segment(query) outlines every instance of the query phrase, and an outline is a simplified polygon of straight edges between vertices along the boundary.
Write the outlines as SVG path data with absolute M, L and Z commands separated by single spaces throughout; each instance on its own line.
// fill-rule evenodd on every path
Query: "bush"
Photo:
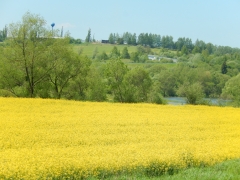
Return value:
M 193 84 L 186 83 L 179 88 L 177 92 L 177 93 L 179 96 L 183 96 L 187 98 L 187 103 L 190 104 L 194 104 L 194 105 L 203 103 L 203 99 L 204 95 L 202 85 L 199 83 L 197 82 Z
M 163 58 L 159 61 L 162 63 L 173 63 L 173 60 L 171 59 Z

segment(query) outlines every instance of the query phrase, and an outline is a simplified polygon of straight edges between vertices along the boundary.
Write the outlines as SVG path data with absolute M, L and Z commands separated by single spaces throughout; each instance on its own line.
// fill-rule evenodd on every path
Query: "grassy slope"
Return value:
M 103 52 L 104 51 L 108 54 L 109 54 L 111 50 L 112 50 L 115 45 L 121 53 L 124 47 L 128 47 L 129 54 L 130 53 L 136 51 L 136 46 L 120 45 L 105 44 L 99 43 L 95 43 L 97 44 L 86 44 L 74 45 L 74 48 L 77 53 L 79 49 L 83 49 L 83 51 L 82 55 L 86 56 L 91 57 L 95 49 L 96 48 L 97 48 L 99 53 Z
M 106 179 L 110 179 L 127 180 L 134 179 L 143 180 L 147 179 L 152 180 L 159 180 L 157 179 L 166 180 L 185 180 L 189 179 L 194 180 L 227 180 L 225 179 L 239 180 L 240 178 L 240 159 L 236 159 L 234 160 L 226 161 L 215 165 L 215 166 L 210 167 L 198 168 L 191 168 L 184 170 L 183 170 L 176 174 L 172 175 L 167 175 L 156 177 L 149 177 L 142 174 L 136 174 L 130 175 L 124 174 L 126 175 L 113 176 Z M 91 180 L 95 180 L 94 178 Z
M 104 50 L 109 55 L 114 46 L 116 46 L 121 53 L 124 47 L 128 47 L 128 51 L 129 53 L 136 52 L 136 46 L 120 45 L 105 44 L 99 43 L 95 43 L 97 44 L 87 44 L 73 45 L 75 52 L 79 52 L 77 51 L 82 50 L 82 55 L 84 56 L 88 56 L 90 59 L 96 47 L 97 49 L 99 54 L 103 52 Z M 127 64 L 129 68 L 133 68 L 137 66 L 142 66 L 147 67 L 156 64 L 156 63 L 147 62 L 145 63 L 133 63 L 131 60 L 127 59 L 123 59 L 123 61 Z M 167 68 L 170 68 L 175 66 L 177 64 L 173 63 L 161 63 L 161 65 Z M 152 51 L 157 54 L 159 53 L 159 49 L 153 48 L 152 47 Z

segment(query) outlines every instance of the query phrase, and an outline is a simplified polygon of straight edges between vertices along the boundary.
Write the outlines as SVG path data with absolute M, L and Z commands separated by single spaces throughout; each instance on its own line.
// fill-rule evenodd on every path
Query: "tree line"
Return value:
M 123 102 L 142 102 L 149 101 L 148 95 L 151 87 L 151 80 L 149 75 L 144 69 L 140 68 L 133 70 L 128 69 L 124 63 L 117 57 L 118 53 L 117 49 L 112 51 L 112 59 L 102 67 L 97 66 L 87 57 L 82 56 L 74 52 L 71 45 L 69 43 L 70 37 L 60 38 L 56 38 L 58 31 L 52 32 L 45 27 L 46 21 L 40 16 L 27 12 L 22 18 L 21 23 L 13 23 L 8 26 L 8 38 L 4 41 L 5 45 L 0 48 L 0 95 L 3 96 L 30 97 L 76 99 L 74 100 L 102 101 L 106 101 L 108 94 L 112 94 L 114 101 Z M 136 76 L 140 76 L 137 81 Z
M 181 48 L 181 51 L 164 48 L 158 48 L 159 55 L 169 57 L 173 57 L 178 60 L 177 64 L 171 68 L 166 68 L 162 63 L 150 61 L 145 65 L 137 66 L 133 68 L 128 67 L 121 59 L 125 59 L 129 58 L 134 62 L 141 62 L 152 50 L 150 46 L 144 44 L 136 46 L 136 52 L 129 53 L 127 46 L 120 52 L 115 45 L 109 54 L 101 54 L 100 61 L 96 61 L 75 52 L 69 42 L 71 39 L 68 35 L 63 38 L 55 38 L 59 33 L 56 29 L 53 33 L 46 28 L 46 21 L 40 16 L 27 12 L 22 18 L 21 23 L 13 23 L 9 25 L 7 29 L 8 37 L 4 42 L 4 46 L 0 46 L 0 96 L 6 96 L 27 97 L 58 98 L 93 101 L 109 101 L 134 103 L 139 102 L 147 102 L 160 104 L 165 103 L 163 97 L 172 96 L 181 96 L 186 97 L 188 103 L 195 104 L 207 104 L 203 97 L 223 97 L 230 98 L 234 100 L 235 105 L 240 106 L 240 95 L 239 91 L 240 85 L 240 53 L 239 49 L 227 47 L 218 47 L 207 44 L 202 41 L 198 41 L 192 46 L 189 39 L 184 38 L 175 43 L 178 48 L 183 47 L 181 41 L 188 43 L 187 52 Z M 98 58 L 97 48 L 94 56 Z M 188 50 L 191 46 L 192 49 L 191 54 Z M 107 56 L 107 61 L 103 60 L 105 55 Z M 89 33 L 87 37 L 90 37 L 90 30 Z
M 3 42 L 7 37 L 7 26 L 6 26 L 2 29 L 4 30 L 0 30 L 0 42 Z
M 120 44 L 137 45 L 148 46 L 151 48 L 165 48 L 184 52 L 185 54 L 194 53 L 200 53 L 203 51 L 210 54 L 216 53 L 220 55 L 236 52 L 240 50 L 238 48 L 234 48 L 227 46 L 220 46 L 214 45 L 211 43 L 207 43 L 201 40 L 196 40 L 194 44 L 191 39 L 192 38 L 179 37 L 175 43 L 172 36 L 165 35 L 167 36 L 162 36 L 158 34 L 146 33 L 140 33 L 137 37 L 136 33 L 134 33 L 124 32 L 121 36 L 117 33 L 110 33 L 109 38 L 109 43 L 112 44 Z

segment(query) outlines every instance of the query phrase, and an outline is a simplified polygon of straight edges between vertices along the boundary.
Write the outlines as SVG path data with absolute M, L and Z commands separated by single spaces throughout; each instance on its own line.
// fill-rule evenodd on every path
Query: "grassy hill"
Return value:
M 112 44 L 94 43 L 88 43 L 90 44 L 82 43 L 84 44 L 76 45 L 72 45 L 76 53 L 81 53 L 81 55 L 86 56 L 87 56 L 90 58 L 92 58 L 93 53 L 97 47 L 98 54 L 99 52 L 99 54 L 105 51 L 108 56 L 115 45 L 119 51 L 122 52 L 123 48 L 126 47 L 128 48 L 129 55 L 130 54 L 137 51 L 137 47 L 136 46 L 122 45 Z M 134 63 L 132 60 L 128 59 L 122 59 L 128 66 L 129 68 L 133 68 L 137 66 L 140 66 L 149 67 L 157 63 L 159 63 L 163 66 L 167 68 L 175 67 L 176 63 L 161 63 L 158 61 L 152 61 L 150 60 L 144 63 Z M 157 55 L 159 54 L 161 50 L 157 48 L 151 48 L 151 54 L 155 54 Z M 174 51 L 169 50 L 171 53 L 176 54 L 176 52 Z
M 92 57 L 93 51 L 94 51 L 96 47 L 99 53 L 100 53 L 104 51 L 108 54 L 109 54 L 113 47 L 116 46 L 120 52 L 122 51 L 124 47 L 128 47 L 129 54 L 130 53 L 136 51 L 136 46 L 120 45 L 105 44 L 99 43 L 88 43 L 90 44 L 83 43 L 85 44 L 75 45 L 74 44 L 74 48 L 77 53 L 80 50 L 82 50 L 82 55 L 90 57 Z

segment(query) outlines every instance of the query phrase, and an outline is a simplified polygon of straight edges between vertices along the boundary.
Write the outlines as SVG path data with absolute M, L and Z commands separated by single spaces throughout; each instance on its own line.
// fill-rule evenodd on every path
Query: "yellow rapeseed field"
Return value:
M 58 177 L 79 177 L 98 176 L 105 173 L 115 173 L 123 171 L 130 172 L 140 168 L 146 171 L 168 171 L 171 167 L 180 168 L 190 166 L 211 165 L 221 161 L 240 157 L 240 109 L 227 107 L 191 106 L 181 106 L 142 104 L 127 104 L 82 102 L 62 100 L 55 100 L 12 98 L 0 98 L 0 179 L 14 178 L 19 179 L 42 179 Z

